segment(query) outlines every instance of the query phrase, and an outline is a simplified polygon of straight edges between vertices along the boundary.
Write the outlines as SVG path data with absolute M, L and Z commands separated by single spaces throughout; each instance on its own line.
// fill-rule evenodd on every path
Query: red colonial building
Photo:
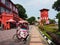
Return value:
M 8 29 L 16 27 L 16 21 L 17 23 L 20 19 L 18 15 L 18 10 L 14 3 L 10 0 L 0 0 L 0 28 L 4 29 Z
M 49 9 L 41 9 L 40 11 L 41 15 L 40 18 L 40 22 L 43 20 L 45 20 L 46 24 L 49 24 L 49 19 L 48 21 L 49 17 L 48 19 L 48 13 Z

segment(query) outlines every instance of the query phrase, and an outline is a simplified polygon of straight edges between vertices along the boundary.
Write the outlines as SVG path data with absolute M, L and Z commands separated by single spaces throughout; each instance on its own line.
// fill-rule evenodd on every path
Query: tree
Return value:
M 55 2 L 54 3 L 52 7 L 54 9 L 58 11 L 60 11 L 60 0 L 58 0 Z
M 60 0 L 58 0 L 53 4 L 52 8 L 58 11 L 59 12 L 56 17 L 57 19 L 58 17 L 58 25 L 59 29 L 57 30 L 60 30 Z
M 51 19 L 49 19 L 50 24 L 55 24 L 55 20 Z
M 46 20 L 42 19 L 44 20 L 41 20 L 41 22 L 44 26 L 46 24 Z
M 40 19 L 40 17 L 37 17 L 37 19 Z
M 33 17 L 28 18 L 27 21 L 31 24 L 35 23 L 36 19 L 36 18 L 32 16 Z
M 25 8 L 21 5 L 20 4 L 16 4 L 16 6 L 18 10 L 19 17 L 25 20 L 28 16 L 27 16 Z
M 60 30 L 60 12 L 59 12 L 56 17 L 58 20 L 58 25 L 59 29 L 57 30 Z
M 59 12 L 56 17 L 58 20 L 60 17 L 60 12 Z

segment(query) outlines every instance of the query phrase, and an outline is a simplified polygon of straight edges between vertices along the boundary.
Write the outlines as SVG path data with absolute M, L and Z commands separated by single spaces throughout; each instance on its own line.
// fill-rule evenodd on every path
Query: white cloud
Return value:
M 36 16 L 40 16 L 40 14 L 39 10 L 44 8 L 48 8 L 50 11 L 49 12 L 49 16 L 50 18 L 54 18 L 56 14 L 56 13 L 53 9 L 52 11 L 52 6 L 54 2 L 54 1 L 58 1 L 56 0 L 11 0 L 14 2 L 15 1 L 15 3 L 19 3 L 19 4 L 23 5 L 26 10 L 27 14 L 29 17 L 33 15 L 33 16 L 38 17 Z
M 49 11 L 50 13 L 49 13 L 49 17 L 52 18 L 52 15 L 54 19 L 53 13 L 55 13 L 54 15 L 56 15 L 56 13 L 54 12 L 54 10 L 52 10 L 52 5 L 54 3 L 54 1 L 56 1 L 56 0 L 30 0 L 28 1 L 24 4 L 24 7 L 26 7 L 26 8 L 28 15 L 32 16 L 31 15 L 34 15 L 35 17 L 39 16 L 39 10 L 44 8 L 48 8 L 50 11 Z M 52 14 L 50 15 L 50 14 Z M 33 13 L 34 12 L 34 13 Z
M 45 5 L 49 3 L 51 3 L 57 0 L 31 0 L 29 1 L 24 5 L 29 6 L 37 6 L 41 5 L 41 6 Z
M 38 6 L 38 5 L 43 4 L 43 1 L 42 0 L 31 0 L 25 4 L 27 6 Z M 44 3 L 45 3 L 45 2 Z

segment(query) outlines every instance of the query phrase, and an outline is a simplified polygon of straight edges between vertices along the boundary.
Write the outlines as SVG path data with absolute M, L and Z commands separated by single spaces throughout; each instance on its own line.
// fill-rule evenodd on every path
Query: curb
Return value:
M 46 35 L 42 33 L 44 32 L 40 31 L 40 33 L 43 37 L 48 43 L 50 45 L 55 45 L 52 41 L 45 36 Z

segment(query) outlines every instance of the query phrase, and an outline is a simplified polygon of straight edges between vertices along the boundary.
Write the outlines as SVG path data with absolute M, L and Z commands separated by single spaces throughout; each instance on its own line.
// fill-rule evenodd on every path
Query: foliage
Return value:
M 58 0 L 55 2 L 54 3 L 52 7 L 54 9 L 58 11 L 60 11 L 60 0 Z
M 37 19 L 40 19 L 40 17 L 37 17 Z
M 55 20 L 51 19 L 49 19 L 50 24 L 55 24 Z
M 25 19 L 29 16 L 27 16 L 25 8 L 21 5 L 20 4 L 16 4 L 17 9 L 18 7 L 18 11 L 19 17 L 22 17 L 20 18 Z
M 44 30 L 44 27 L 40 25 L 37 27 L 42 30 Z
M 55 33 L 60 37 L 60 32 Z
M 59 12 L 56 17 L 58 20 L 60 17 L 60 12 Z
M 45 28 L 39 25 L 38 27 L 40 30 L 38 31 L 42 31 L 45 36 L 47 36 L 51 41 L 52 38 L 48 35 L 44 29 Z
M 52 34 L 52 33 L 56 34 L 58 30 L 57 29 L 56 27 L 58 26 L 54 24 L 50 24 L 48 25 L 44 25 L 43 29 L 45 30 L 41 30 L 45 36 L 46 36 L 51 40 L 55 39 L 54 38 L 54 37 L 58 39 L 57 36 L 53 35 Z M 49 32 L 51 34 L 46 33 Z M 58 34 L 60 35 L 60 31 Z M 42 28 L 40 27 L 39 27 L 40 29 Z M 53 44 L 54 44 L 54 43 L 53 42 Z
M 57 24 L 50 24 L 47 26 L 53 27 L 57 26 Z
M 46 26 L 44 26 L 44 30 L 47 31 L 51 32 L 56 33 L 57 29 L 55 26 L 51 26 L 50 24 L 50 26 L 48 25 Z
M 53 4 L 52 8 L 58 11 L 60 11 L 60 0 L 58 0 Z M 57 19 L 58 17 L 58 25 L 59 29 L 57 30 L 60 30 L 60 13 L 58 13 L 56 17 Z
M 58 20 L 59 18 L 58 23 L 59 30 L 58 28 L 59 31 L 60 29 L 60 16 L 60 12 L 59 12 L 56 17 Z
M 46 20 L 41 20 L 41 22 L 44 26 L 46 24 Z
M 33 17 L 28 18 L 27 21 L 31 24 L 35 23 L 36 19 L 36 18 L 32 16 Z
M 45 31 L 48 32 L 46 31 L 56 33 L 58 31 L 57 28 L 58 30 L 57 25 L 53 24 L 48 24 L 50 25 L 39 26 L 41 25 L 38 26 L 40 30 L 41 29 L 43 31 Z
M 51 40 L 53 39 L 48 35 L 46 31 L 43 31 L 44 34 Z

